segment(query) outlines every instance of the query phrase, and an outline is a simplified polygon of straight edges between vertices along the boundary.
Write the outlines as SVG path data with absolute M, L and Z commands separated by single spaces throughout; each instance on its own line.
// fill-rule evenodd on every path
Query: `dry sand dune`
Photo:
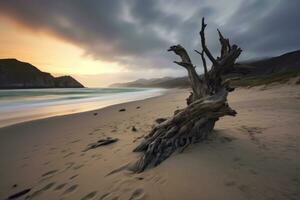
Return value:
M 145 100 L 113 106 L 95 111 L 45 119 L 20 124 L 0 129 L 0 199 L 4 199 L 12 195 L 23 191 L 18 199 L 80 199 L 84 200 L 101 199 L 121 200 L 126 199 L 186 199 L 190 200 L 203 199 L 256 199 L 300 199 L 300 87 L 286 85 L 269 88 L 238 89 L 229 96 L 230 105 L 239 113 L 235 118 L 229 117 L 222 118 L 218 123 L 210 140 L 204 143 L 192 145 L 182 153 L 171 157 L 157 167 L 146 171 L 140 174 L 133 174 L 123 169 L 139 155 L 131 151 L 138 143 L 143 135 L 147 134 L 156 118 L 171 116 L 174 110 L 185 107 L 185 99 L 188 94 L 188 90 L 171 90 L 166 95 Z M 91 144 L 107 137 L 120 139 L 113 144 L 83 151 Z M 137 131 L 132 131 L 132 126 L 136 127 Z M 123 112 L 118 111 L 123 108 L 127 110 Z

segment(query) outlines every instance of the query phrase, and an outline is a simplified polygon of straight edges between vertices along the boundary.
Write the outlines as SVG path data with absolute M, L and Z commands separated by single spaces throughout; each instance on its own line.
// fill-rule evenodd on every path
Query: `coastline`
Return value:
M 229 95 L 230 104 L 238 113 L 237 117 L 224 117 L 218 121 L 212 138 L 208 142 L 193 145 L 181 154 L 172 156 L 156 168 L 150 169 L 140 174 L 133 174 L 121 169 L 129 163 L 134 162 L 139 155 L 131 151 L 151 129 L 156 118 L 172 116 L 175 110 L 185 107 L 185 99 L 190 91 L 183 89 L 170 90 L 164 95 L 147 99 L 115 105 L 91 111 L 25 122 L 0 129 L 0 155 L 1 159 L 0 176 L 0 199 L 5 199 L 10 195 L 25 189 L 32 189 L 24 197 L 29 196 L 28 199 L 156 199 L 242 199 L 295 199 L 300 197 L 299 189 L 300 165 L 299 157 L 300 151 L 300 138 L 297 131 L 300 127 L 300 115 L 299 86 L 284 85 L 267 89 L 263 88 L 239 89 Z M 116 143 L 84 152 L 82 151 L 90 144 L 107 137 L 119 138 Z M 137 131 L 132 131 L 132 126 L 136 127 Z M 125 112 L 118 112 L 124 108 Z
M 4 104 L 2 105 L 0 101 L 0 107 L 3 106 L 0 111 L 0 128 L 10 126 L 15 124 L 53 117 L 85 112 L 96 110 L 110 106 L 134 101 L 142 100 L 162 95 L 167 91 L 166 89 L 154 88 L 141 89 L 139 88 L 132 88 L 138 91 L 122 92 L 118 93 L 104 94 L 99 96 L 77 99 L 73 99 L 75 97 L 69 96 L 65 96 L 66 100 L 62 100 L 58 98 L 58 101 L 53 101 L 53 99 L 45 100 L 47 99 L 42 99 L 42 101 L 36 103 L 32 102 L 24 101 L 24 103 L 21 101 L 17 102 L 11 101 L 15 103 L 12 106 L 8 100 L 4 100 Z M 45 90 L 41 92 L 50 92 L 49 97 L 53 91 L 49 90 Z M 118 90 L 123 88 L 113 88 L 113 90 Z M 104 90 L 108 90 L 110 88 L 103 88 Z M 99 95 L 96 90 L 94 94 Z M 19 90 L 20 92 L 24 92 L 24 90 Z M 31 91 L 33 90 L 26 90 L 25 92 Z M 17 103 L 19 104 L 16 108 Z M 70 100 L 67 98 L 71 98 Z

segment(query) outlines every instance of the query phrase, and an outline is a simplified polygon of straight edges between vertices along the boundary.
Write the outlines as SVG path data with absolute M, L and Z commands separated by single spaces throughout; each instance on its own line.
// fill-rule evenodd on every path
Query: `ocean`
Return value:
M 22 122 L 49 117 L 81 112 L 93 110 L 121 103 L 139 100 L 161 95 L 164 91 L 163 89 L 128 88 L 69 88 L 65 89 L 24 89 L 4 90 L 0 90 L 0 127 L 6 126 Z

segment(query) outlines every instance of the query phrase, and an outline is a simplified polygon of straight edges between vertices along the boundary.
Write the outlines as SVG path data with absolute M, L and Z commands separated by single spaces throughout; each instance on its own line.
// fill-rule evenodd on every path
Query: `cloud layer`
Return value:
M 59 1 L 47 0 L 9 0 L 0 2 L 0 13 L 15 20 L 33 30 L 44 31 L 74 44 L 84 49 L 85 53 L 97 59 L 120 63 L 130 70 L 147 70 L 165 68 L 176 68 L 169 62 L 176 58 L 165 51 L 171 45 L 180 43 L 190 51 L 195 64 L 201 65 L 197 56 L 191 52 L 199 46 L 199 32 L 201 17 L 205 15 L 208 26 L 206 34 L 209 46 L 216 55 L 219 47 L 216 31 L 217 26 L 234 42 L 243 48 L 243 59 L 276 55 L 290 50 L 294 50 L 300 47 L 300 11 L 300 1 L 294 0 L 222 0 L 218 1 L 204 0 L 110 0 L 63 0 Z

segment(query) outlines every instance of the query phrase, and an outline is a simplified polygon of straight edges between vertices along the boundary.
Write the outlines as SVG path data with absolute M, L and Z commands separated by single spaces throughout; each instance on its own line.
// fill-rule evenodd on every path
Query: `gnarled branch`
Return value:
M 208 74 L 207 65 L 204 53 L 203 49 L 202 52 L 200 52 L 197 50 L 194 51 L 199 54 L 200 54 L 202 60 L 204 71 L 205 78 L 208 79 Z
M 201 81 L 196 71 L 194 66 L 191 61 L 189 56 L 185 48 L 180 45 L 174 45 L 169 48 L 168 51 L 172 51 L 181 58 L 181 61 L 180 62 L 176 61 L 173 62 L 187 69 L 188 73 L 189 80 L 190 80 L 193 91 L 193 92 L 191 95 L 192 100 L 198 98 L 200 98 L 204 96 L 206 91 L 202 88 L 204 88 L 202 79 Z
M 214 58 L 209 50 L 206 45 L 205 38 L 205 29 L 207 25 L 206 23 L 205 25 L 205 19 L 203 16 L 202 21 L 202 27 L 200 33 L 199 33 L 201 38 L 201 42 L 202 48 L 205 53 L 210 60 L 213 64 L 214 65 L 218 65 L 218 64 L 215 58 Z
M 219 40 L 221 44 L 221 59 L 229 52 L 231 51 L 231 45 L 230 47 L 229 39 L 224 38 L 222 34 L 219 29 L 217 29 L 219 36 Z

